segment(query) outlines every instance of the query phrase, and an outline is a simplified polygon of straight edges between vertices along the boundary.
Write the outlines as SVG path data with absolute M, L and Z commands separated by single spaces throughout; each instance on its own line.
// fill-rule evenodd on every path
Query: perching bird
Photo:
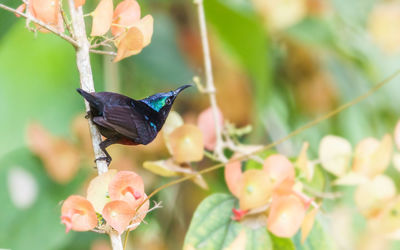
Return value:
M 90 103 L 90 110 L 87 115 L 99 129 L 100 133 L 107 139 L 100 143 L 100 147 L 106 156 L 94 160 L 106 160 L 109 165 L 112 159 L 106 150 L 107 147 L 113 144 L 136 145 L 141 144 L 145 145 L 153 141 L 162 127 L 178 94 L 191 85 L 184 85 L 175 90 L 163 93 L 159 93 L 140 100 L 135 100 L 129 97 L 119 94 L 111 92 L 97 92 L 89 93 L 81 89 L 77 89 L 78 93 L 84 97 Z

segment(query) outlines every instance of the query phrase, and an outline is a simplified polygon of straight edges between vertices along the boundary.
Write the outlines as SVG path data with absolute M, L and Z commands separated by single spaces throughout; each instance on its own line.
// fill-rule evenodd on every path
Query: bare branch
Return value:
M 78 69 L 80 76 L 80 82 L 81 88 L 89 92 L 93 92 L 95 91 L 90 59 L 90 44 L 87 38 L 85 27 L 84 17 L 82 7 L 75 8 L 74 0 L 68 0 L 72 24 L 73 33 L 78 42 L 79 46 L 76 47 L 76 60 Z M 101 136 L 98 129 L 89 118 L 89 124 L 95 158 L 98 159 L 105 156 L 99 145 L 101 142 Z M 123 250 L 122 245 L 121 236 L 115 230 L 111 230 L 109 234 L 113 250 Z M 105 160 L 97 160 L 96 163 L 99 175 L 108 171 L 108 167 Z M 90 111 L 89 103 L 85 100 L 86 111 Z
M 63 19 L 63 21 L 67 29 L 71 36 L 75 39 L 74 33 L 73 32 L 70 21 L 69 21 L 67 16 L 62 6 L 62 3 L 60 3 L 61 9 L 61 15 Z
M 58 31 L 58 30 L 51 26 L 37 19 L 31 15 L 18 11 L 14 9 L 3 4 L 0 4 L 0 8 L 21 16 L 34 23 L 46 29 L 65 40 L 73 45 L 74 47 L 78 47 L 78 43 L 74 39 L 67 35 Z
M 100 50 L 90 49 L 89 52 L 97 54 L 101 54 L 106 55 L 116 56 L 118 54 L 112 51 L 106 51 Z
M 92 47 L 89 48 L 93 49 L 97 48 L 101 46 L 108 45 L 109 42 L 114 40 L 119 37 L 119 36 L 123 33 L 119 34 L 115 36 L 106 38 L 106 39 L 98 43 L 96 43 L 90 46 Z
M 75 8 L 74 0 L 69 0 L 70 13 L 71 17 L 72 25 L 73 32 L 77 40 L 79 45 L 76 49 L 76 59 L 78 70 L 80 74 L 80 84 L 82 89 L 89 92 L 93 92 L 95 91 L 92 72 L 90 61 L 89 53 L 89 49 L 90 45 L 86 33 L 82 7 Z M 89 118 L 90 131 L 92 138 L 92 143 L 94 150 L 95 158 L 105 157 L 99 145 L 101 142 L 101 136 L 97 128 Z M 98 160 L 96 161 L 98 173 L 101 174 L 107 172 L 108 170 L 107 164 L 105 160 Z M 89 103 L 85 100 L 86 111 L 90 111 Z

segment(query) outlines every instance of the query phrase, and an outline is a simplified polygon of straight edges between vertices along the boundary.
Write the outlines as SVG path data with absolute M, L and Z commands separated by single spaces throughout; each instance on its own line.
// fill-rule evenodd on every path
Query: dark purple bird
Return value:
M 94 160 L 106 160 L 109 165 L 112 159 L 106 150 L 107 147 L 113 144 L 136 145 L 141 144 L 145 145 L 154 140 L 164 123 L 178 94 L 183 90 L 192 85 L 184 85 L 175 90 L 163 93 L 159 93 L 140 100 L 135 100 L 129 97 L 119 94 L 111 92 L 97 92 L 89 93 L 81 89 L 77 89 L 78 93 L 84 97 L 90 103 L 90 110 L 87 115 L 99 129 L 100 133 L 107 139 L 100 143 L 100 147 L 106 156 Z

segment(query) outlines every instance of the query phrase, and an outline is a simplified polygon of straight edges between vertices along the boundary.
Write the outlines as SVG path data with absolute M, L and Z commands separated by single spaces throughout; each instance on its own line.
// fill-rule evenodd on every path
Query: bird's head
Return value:
M 176 98 L 182 90 L 183 90 L 193 85 L 189 85 L 184 85 L 176 89 L 176 90 L 163 93 L 160 93 L 153 95 L 141 100 L 154 110 L 161 114 L 165 119 L 167 117 Z

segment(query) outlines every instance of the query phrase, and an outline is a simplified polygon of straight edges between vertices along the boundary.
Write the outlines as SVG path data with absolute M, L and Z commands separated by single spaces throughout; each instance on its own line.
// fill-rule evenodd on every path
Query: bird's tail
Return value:
M 95 96 L 79 88 L 77 88 L 77 92 L 85 99 L 89 102 L 91 109 L 94 109 L 101 112 L 102 110 L 102 105 Z

